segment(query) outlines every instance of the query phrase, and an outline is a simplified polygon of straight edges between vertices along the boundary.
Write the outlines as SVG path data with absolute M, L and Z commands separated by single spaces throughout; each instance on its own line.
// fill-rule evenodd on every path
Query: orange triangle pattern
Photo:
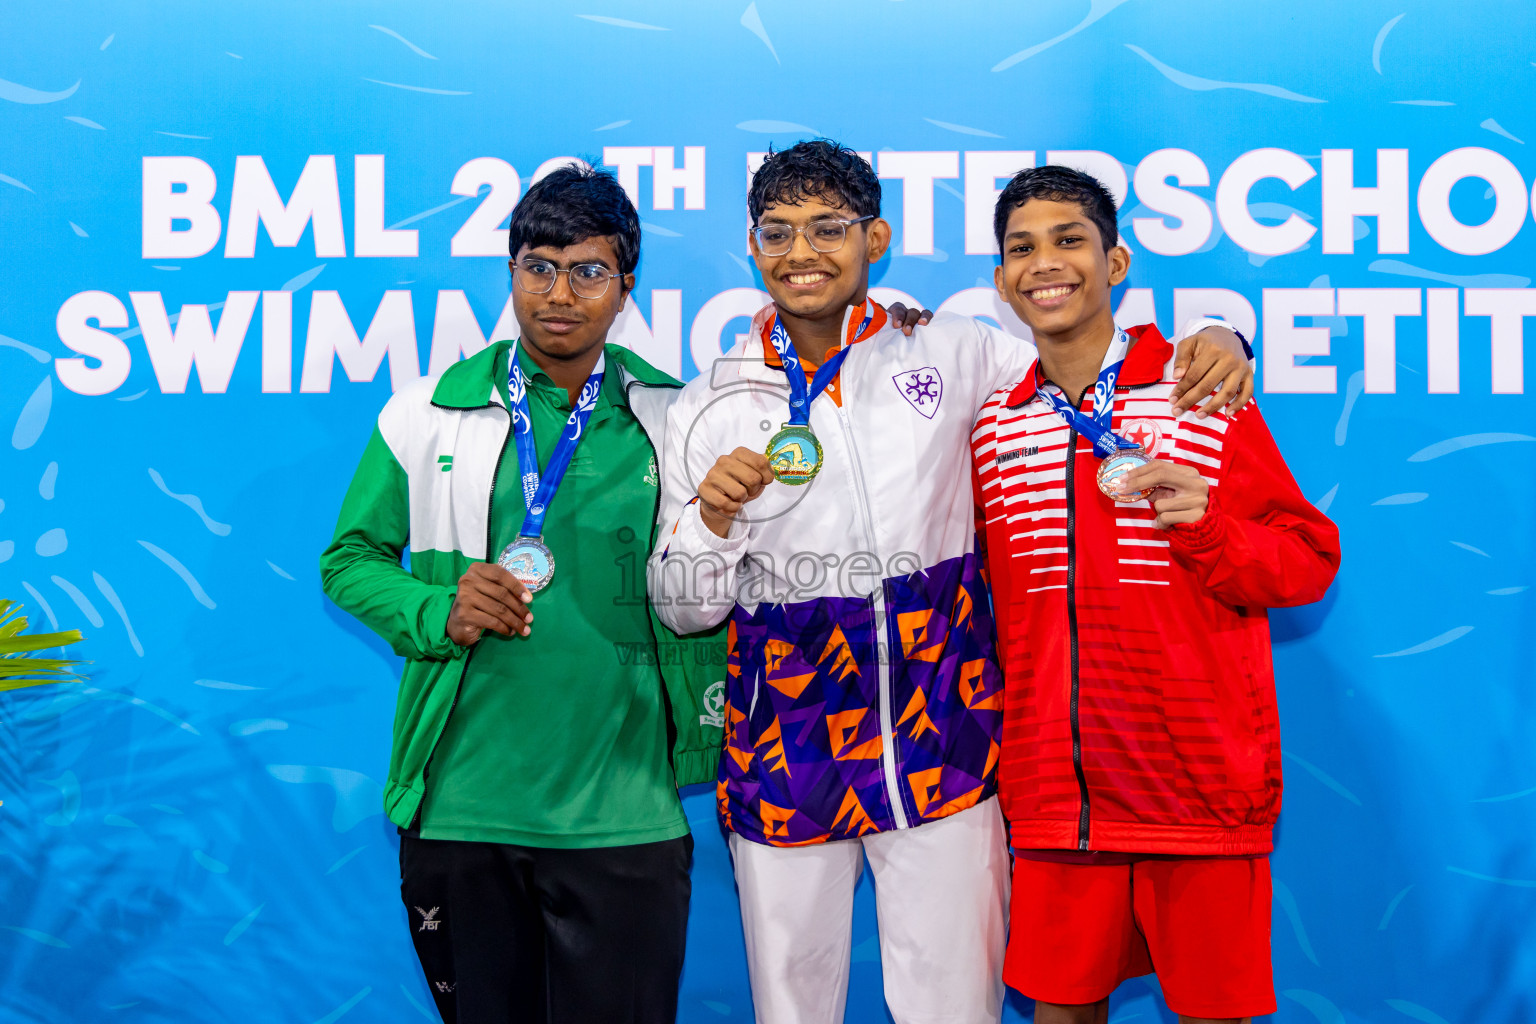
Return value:
M 849 788 L 832 824 L 835 831 L 846 816 L 848 822 L 845 831 L 860 835 L 876 830 L 876 826 L 858 799 L 854 790 Z
M 929 806 L 936 798 L 943 769 L 942 766 L 908 774 L 908 778 L 920 816 L 927 816 Z
M 827 670 L 829 674 L 835 674 L 839 683 L 850 674 L 859 675 L 859 670 L 846 637 L 839 625 L 834 628 L 818 661 L 819 665 L 824 664 L 831 656 L 834 660 Z
M 788 641 L 780 639 L 769 639 L 764 643 L 763 653 L 766 672 L 771 675 L 778 669 L 781 663 L 795 651 L 795 646 Z
M 898 631 L 902 642 L 904 655 L 909 660 L 936 662 L 943 652 L 943 643 L 932 643 L 927 634 L 929 624 L 934 612 L 931 608 L 917 611 L 897 614 Z
M 974 710 L 1001 710 L 1002 693 L 1001 688 L 982 698 L 978 697 L 983 687 L 982 678 L 985 666 L 985 659 L 976 659 L 963 663 L 958 683 L 958 690 L 967 708 Z
M 926 732 L 931 731 L 937 736 L 940 732 L 927 713 L 926 708 L 926 697 L 921 689 L 915 689 L 912 697 L 897 724 L 898 728 L 916 715 L 916 720 L 909 738 L 915 741 Z
M 769 684 L 792 699 L 798 699 L 809 684 L 816 677 L 816 672 L 812 672 L 800 675 L 783 677 L 776 677 L 770 674 L 767 680 Z
M 726 744 L 725 749 L 737 766 L 740 771 L 744 773 L 749 770 L 754 758 L 754 750 L 739 750 L 734 744 Z
M 776 718 L 758 740 L 758 746 L 771 743 L 772 744 L 763 756 L 764 765 L 770 771 L 782 770 L 787 777 L 791 775 L 788 765 L 781 732 L 781 724 Z M 773 763 L 776 758 L 778 763 Z
M 796 647 L 788 641 L 772 639 L 765 643 L 766 679 L 769 684 L 793 700 L 799 698 L 816 674 L 814 670 L 808 673 L 787 676 L 783 671 L 785 665 L 796 652 Z
M 975 805 L 979 799 L 984 787 L 978 787 L 949 801 L 939 808 L 934 814 L 934 818 L 943 818 Z
M 723 779 L 717 781 L 716 791 L 717 809 L 723 828 L 727 831 L 731 831 L 733 818 L 731 814 L 727 782 Z
M 788 823 L 795 813 L 793 809 L 779 807 L 764 800 L 759 800 L 759 817 L 762 822 L 764 837 L 788 836 Z
M 970 594 L 965 587 L 961 586 L 957 590 L 951 618 L 952 627 L 963 625 L 970 617 L 973 607 L 973 602 Z
M 826 716 L 833 757 L 838 760 L 856 760 L 880 757 L 883 751 L 882 737 L 877 733 L 874 737 L 855 746 L 850 746 L 869 709 L 854 709 Z

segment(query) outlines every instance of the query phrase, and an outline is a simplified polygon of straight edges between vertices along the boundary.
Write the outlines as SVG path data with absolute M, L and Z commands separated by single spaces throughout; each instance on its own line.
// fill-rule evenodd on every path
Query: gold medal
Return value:
M 808 425 L 786 424 L 770 440 L 765 451 L 772 471 L 779 482 L 794 486 L 804 485 L 812 480 L 820 470 L 823 462 L 823 450 L 817 438 Z

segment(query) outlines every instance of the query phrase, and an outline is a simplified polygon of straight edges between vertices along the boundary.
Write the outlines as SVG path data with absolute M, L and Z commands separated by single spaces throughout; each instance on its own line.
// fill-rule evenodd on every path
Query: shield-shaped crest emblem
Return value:
M 893 380 L 898 391 L 918 412 L 927 418 L 932 419 L 940 403 L 942 395 L 942 379 L 936 368 L 928 366 L 894 375 Z

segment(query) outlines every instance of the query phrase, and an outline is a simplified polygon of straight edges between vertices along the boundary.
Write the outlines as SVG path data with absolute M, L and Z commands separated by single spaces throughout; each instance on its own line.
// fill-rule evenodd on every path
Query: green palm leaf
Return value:
M 79 629 L 52 633 L 23 635 L 28 623 L 27 618 L 19 614 L 23 606 L 13 601 L 0 599 L 0 692 L 51 683 L 84 681 L 70 669 L 85 662 L 55 658 L 26 657 L 31 652 L 49 650 L 82 641 L 83 637 Z

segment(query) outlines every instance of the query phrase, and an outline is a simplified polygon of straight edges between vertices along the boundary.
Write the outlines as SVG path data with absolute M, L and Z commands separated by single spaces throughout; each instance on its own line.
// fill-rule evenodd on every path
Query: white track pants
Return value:
M 885 997 L 896 1024 L 994 1024 L 1000 1019 L 1004 989 L 1002 978 L 1009 876 L 1006 833 L 996 798 L 948 817 L 913 828 L 801 848 L 774 848 L 729 836 L 740 900 L 757 1024 L 841 1024 L 849 980 L 853 894 L 866 854 L 874 874 Z

